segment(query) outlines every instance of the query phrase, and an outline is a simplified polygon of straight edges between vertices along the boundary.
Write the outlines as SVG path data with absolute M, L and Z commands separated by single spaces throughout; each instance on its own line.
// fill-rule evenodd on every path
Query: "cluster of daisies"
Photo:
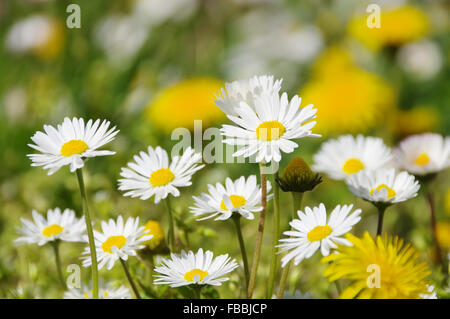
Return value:
M 165 239 L 159 222 L 151 221 L 142 226 L 138 217 L 125 219 L 121 215 L 102 223 L 97 231 L 89 213 L 82 172 L 85 163 L 88 158 L 115 154 L 99 148 L 112 141 L 119 131 L 108 122 L 65 118 L 63 123 L 55 127 L 45 124 L 43 132 L 38 132 L 31 138 L 34 143 L 28 145 L 40 153 L 28 155 L 34 166 L 42 166 L 51 175 L 67 164 L 77 175 L 83 200 L 83 217 L 78 218 L 73 210 L 67 209 L 62 212 L 59 208 L 48 211 L 45 217 L 33 210 L 33 221 L 22 219 L 22 227 L 18 229 L 21 236 L 15 241 L 19 244 L 53 244 L 57 251 L 60 241 L 88 243 L 81 257 L 83 267 L 92 267 L 92 286 L 70 287 L 64 298 L 131 298 L 131 292 L 123 286 L 115 288 L 108 284 L 99 286 L 98 271 L 103 268 L 110 270 L 120 260 L 135 297 L 141 298 L 127 266 L 128 257 L 138 256 L 148 246 L 154 247 Z M 417 195 L 420 177 L 435 174 L 450 165 L 450 139 L 436 134 L 409 137 L 392 152 L 379 138 L 347 135 L 325 142 L 314 158 L 313 169 L 337 180 L 345 180 L 350 191 L 355 195 L 373 203 L 382 211 L 391 204 L 407 200 Z M 121 170 L 117 188 L 127 196 L 144 200 L 153 198 L 155 203 L 166 202 L 168 213 L 168 241 L 170 248 L 170 258 L 161 258 L 159 265 L 152 267 L 155 273 L 154 284 L 167 284 L 172 287 L 213 285 L 218 286 L 229 279 L 226 275 L 238 268 L 238 262 L 227 254 L 215 257 L 211 251 L 178 251 L 176 232 L 170 198 L 180 196 L 180 188 L 191 186 L 193 175 L 205 166 L 201 163 L 202 156 L 189 147 L 180 154 L 170 154 L 161 147 L 149 146 L 138 154 Z M 249 79 L 229 83 L 217 94 L 215 103 L 226 115 L 232 123 L 222 125 L 223 143 L 236 146 L 235 157 L 252 158 L 262 165 L 281 161 L 283 153 L 291 153 L 299 146 L 294 140 L 306 137 L 321 137 L 311 132 L 315 125 L 316 109 L 311 105 L 301 107 L 301 100 L 298 96 L 288 99 L 287 93 L 280 93 L 282 81 L 270 76 L 256 76 Z M 213 218 L 217 221 L 233 220 L 236 226 L 244 267 L 247 297 L 252 297 L 262 241 L 267 202 L 274 198 L 278 201 L 278 182 L 283 190 L 299 193 L 313 189 L 321 180 L 318 175 L 312 176 L 308 182 L 304 179 L 309 169 L 306 165 L 298 175 L 294 170 L 280 179 L 277 174 L 271 184 L 262 172 L 259 185 L 255 175 L 241 177 L 235 180 L 227 178 L 223 184 L 207 185 L 207 192 L 194 197 L 189 211 L 200 220 Z M 338 205 L 328 214 L 323 203 L 316 207 L 296 207 L 294 219 L 290 222 L 291 230 L 284 233 L 285 239 L 275 237 L 278 253 L 286 252 L 281 261 L 283 269 L 292 261 L 296 265 L 320 249 L 321 254 L 334 260 L 333 266 L 338 267 L 338 252 L 356 244 L 356 240 L 348 234 L 361 218 L 361 209 L 353 209 L 353 205 Z M 242 216 L 249 221 L 255 219 L 255 214 L 259 217 L 258 236 L 251 274 L 239 221 Z M 398 251 L 402 250 L 400 243 L 385 239 L 387 245 L 395 245 Z

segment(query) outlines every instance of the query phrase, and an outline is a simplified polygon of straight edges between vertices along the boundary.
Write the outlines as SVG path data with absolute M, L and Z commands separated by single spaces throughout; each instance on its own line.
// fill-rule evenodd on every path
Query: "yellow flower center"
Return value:
M 243 196 L 237 195 L 230 195 L 229 198 L 232 203 L 234 208 L 236 208 L 242 206 L 246 204 L 246 200 Z M 226 206 L 224 201 L 222 199 L 220 206 L 221 209 L 224 210 L 228 210 L 228 208 Z
M 387 191 L 387 198 L 385 199 L 390 199 L 392 197 L 396 196 L 396 194 L 395 190 L 391 189 L 391 188 L 384 184 L 381 184 L 375 188 L 373 188 L 370 190 L 370 194 L 373 195 L 374 190 L 381 191 L 384 187 Z
M 127 240 L 126 241 L 126 237 L 125 237 L 121 235 L 117 236 L 110 236 L 101 246 L 104 252 L 112 253 L 112 247 L 116 246 L 119 249 L 125 245 Z
M 364 165 L 361 161 L 361 160 L 354 158 L 349 158 L 344 164 L 342 168 L 343 171 L 348 174 L 353 174 L 358 172 L 363 169 L 364 169 Z
M 184 278 L 186 281 L 193 282 L 199 282 L 203 280 L 208 274 L 208 272 L 197 268 L 195 268 L 186 273 L 185 272 Z
M 277 121 L 267 121 L 263 122 L 257 127 L 256 132 L 257 139 L 264 141 L 278 140 L 285 132 L 285 128 L 282 123 L 281 123 Z
M 80 154 L 84 152 L 88 149 L 88 145 L 82 140 L 71 140 L 71 141 L 64 143 L 61 148 L 61 155 L 66 156 L 66 157 L 71 156 L 75 154 Z
M 424 166 L 428 164 L 430 160 L 429 156 L 425 153 L 422 153 L 416 158 L 415 163 L 420 166 Z
M 42 232 L 43 235 L 47 237 L 51 237 L 52 235 L 56 235 L 55 236 L 62 232 L 64 229 L 64 227 L 62 227 L 56 224 L 54 224 L 44 228 Z
M 150 183 L 155 187 L 164 186 L 171 182 L 175 177 L 175 176 L 172 171 L 168 168 L 162 168 L 157 170 L 152 173 L 149 179 Z
M 326 225 L 324 226 L 317 226 L 310 231 L 309 231 L 307 235 L 307 239 L 312 242 L 315 241 L 319 241 L 327 237 L 332 232 L 332 228 L 330 226 Z

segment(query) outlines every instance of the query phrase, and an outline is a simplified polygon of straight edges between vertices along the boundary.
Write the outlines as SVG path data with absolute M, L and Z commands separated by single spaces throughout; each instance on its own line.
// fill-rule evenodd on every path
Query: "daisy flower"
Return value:
M 65 118 L 63 122 L 55 128 L 50 125 L 44 125 L 44 132 L 37 131 L 31 139 L 36 144 L 27 144 L 42 154 L 30 154 L 26 155 L 32 160 L 32 166 L 43 166 L 44 169 L 48 169 L 48 175 L 53 174 L 63 166 L 70 165 L 71 173 L 84 166 L 84 160 L 91 157 L 110 155 L 116 154 L 115 152 L 97 149 L 113 140 L 115 136 L 119 131 L 114 128 L 109 128 L 111 122 L 104 120 L 100 125 L 100 119 L 94 122 L 90 120 L 85 124 L 83 119 L 73 118 L 72 120 Z
M 151 239 L 154 236 L 148 235 L 144 226 L 139 226 L 139 217 L 135 218 L 128 218 L 125 225 L 122 216 L 118 216 L 117 222 L 112 219 L 110 219 L 108 223 L 103 221 L 101 224 L 102 232 L 94 231 L 95 244 L 98 261 L 98 268 L 101 269 L 104 265 L 109 270 L 113 267 L 114 263 L 120 258 L 127 261 L 128 256 L 136 256 L 136 251 L 145 248 L 145 242 Z M 83 261 L 83 266 L 87 267 L 91 265 L 90 250 L 88 246 L 83 253 L 84 257 L 81 257 Z
M 230 83 L 225 83 L 225 88 L 222 88 L 216 98 L 215 103 L 225 114 L 237 116 L 240 114 L 235 111 L 235 108 L 239 106 L 240 102 L 245 102 L 254 108 L 254 97 L 259 95 L 266 94 L 270 95 L 279 92 L 281 88 L 282 79 L 276 79 L 272 76 L 263 75 L 261 76 L 254 76 L 248 79 L 237 80 Z
M 329 264 L 324 274 L 330 282 L 340 279 L 348 279 L 350 283 L 339 296 L 342 299 L 354 298 L 367 299 L 418 299 L 424 294 L 428 294 L 428 283 L 426 279 L 431 273 L 428 266 L 425 262 L 420 262 L 418 252 L 409 244 L 404 244 L 403 240 L 397 237 L 378 236 L 374 240 L 366 231 L 361 239 L 349 234 L 345 235 L 351 246 L 339 245 L 335 253 L 323 258 L 321 262 Z M 378 269 L 379 284 L 372 282 L 375 286 L 368 285 L 371 268 Z
M 33 221 L 21 218 L 22 226 L 17 228 L 18 232 L 21 235 L 15 241 L 16 244 L 37 244 L 41 246 L 49 242 L 57 241 L 58 240 L 72 242 L 85 242 L 87 238 L 85 234 L 86 228 L 84 217 L 77 219 L 74 211 L 66 208 L 63 212 L 58 208 L 47 210 L 47 218 L 45 218 L 35 210 L 32 211 Z
M 193 196 L 196 205 L 190 208 L 190 212 L 196 216 L 203 215 L 207 215 L 199 220 L 202 220 L 216 217 L 215 220 L 225 220 L 231 217 L 233 213 L 237 213 L 250 220 L 254 219 L 254 213 L 262 211 L 261 200 L 262 194 L 255 175 L 251 175 L 246 179 L 242 176 L 234 182 L 228 177 L 225 182 L 225 188 L 222 184 L 218 183 L 214 186 L 209 183 L 208 188 L 209 194 L 203 192 L 199 197 Z M 271 186 L 270 182 L 267 182 L 267 192 L 270 192 Z M 272 195 L 267 196 L 270 199 Z
M 391 150 L 386 146 L 380 138 L 366 137 L 359 135 L 355 137 L 351 135 L 344 135 L 334 139 L 330 140 L 322 144 L 321 148 L 313 157 L 314 162 L 312 170 L 324 173 L 337 180 L 342 180 L 362 170 L 373 170 L 390 165 L 392 158 Z
M 249 157 L 256 154 L 256 162 L 269 162 L 273 161 L 278 162 L 281 160 L 281 152 L 290 153 L 299 145 L 291 140 L 306 137 L 321 137 L 310 130 L 315 126 L 316 122 L 311 120 L 315 118 L 316 109 L 314 109 L 312 104 L 308 105 L 304 108 L 300 108 L 301 99 L 296 95 L 289 101 L 286 93 L 282 93 L 281 98 L 277 93 L 254 96 L 254 107 L 250 106 L 247 102 L 240 102 L 239 106 L 235 108 L 237 115 L 227 115 L 230 120 L 234 122 L 238 126 L 228 125 L 223 125 L 221 129 L 221 134 L 226 137 L 223 142 L 230 145 L 237 145 L 241 148 L 232 155 L 236 157 L 242 156 Z
M 127 288 L 122 285 L 118 288 L 114 288 L 110 285 L 104 286 L 100 284 L 99 289 L 99 299 L 132 299 L 131 294 L 128 288 Z M 81 289 L 75 288 L 69 288 L 69 290 L 64 293 L 64 299 L 92 299 L 92 289 L 84 285 Z
M 332 248 L 336 248 L 337 244 L 350 245 L 349 241 L 340 237 L 351 230 L 352 226 L 360 221 L 361 210 L 357 209 L 350 214 L 353 205 L 336 206 L 333 210 L 328 220 L 325 205 L 322 203 L 317 207 L 310 208 L 306 206 L 304 212 L 300 211 L 297 212 L 299 219 L 291 220 L 290 225 L 294 230 L 284 232 L 284 235 L 291 237 L 280 239 L 281 244 L 277 246 L 281 248 L 281 252 L 289 250 L 291 251 L 282 258 L 282 267 L 286 266 L 289 261 L 293 259 L 296 266 L 304 259 L 310 258 L 320 247 L 323 256 L 327 256 Z
M 347 184 L 350 191 L 356 196 L 374 203 L 381 203 L 390 204 L 405 201 L 416 196 L 420 186 L 417 180 L 411 175 L 406 172 L 398 172 L 393 168 L 391 169 L 381 169 L 373 171 L 364 170 L 352 175 L 352 176 L 347 179 Z
M 415 175 L 425 175 L 435 173 L 445 169 L 450 166 L 450 137 L 445 137 L 445 138 L 438 134 L 428 133 L 418 135 L 414 135 L 404 139 L 394 151 L 395 157 L 400 166 L 409 172 Z
M 127 191 L 124 196 L 138 197 L 143 201 L 155 195 L 155 203 L 159 203 L 161 200 L 166 198 L 170 193 L 177 198 L 180 194 L 178 187 L 186 187 L 192 184 L 191 179 L 192 175 L 205 166 L 196 164 L 201 159 L 202 155 L 196 152 L 190 147 L 180 156 L 173 157 L 170 164 L 167 152 L 160 147 L 153 149 L 150 145 L 147 152 L 142 152 L 134 157 L 135 162 L 128 163 L 128 168 L 123 168 L 120 175 L 124 178 L 119 180 L 119 190 Z
M 155 267 L 155 271 L 161 275 L 156 275 L 155 284 L 168 284 L 172 287 L 179 287 L 193 284 L 202 285 L 208 285 L 219 286 L 230 278 L 222 277 L 239 266 L 233 258 L 233 260 L 226 254 L 214 258 L 211 250 L 204 253 L 201 247 L 195 255 L 193 251 L 186 252 L 183 250 L 180 255 L 171 253 L 171 259 L 163 258 L 160 266 Z

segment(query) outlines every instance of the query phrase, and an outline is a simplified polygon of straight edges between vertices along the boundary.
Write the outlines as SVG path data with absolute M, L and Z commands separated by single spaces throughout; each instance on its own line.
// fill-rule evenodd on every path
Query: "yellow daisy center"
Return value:
M 281 123 L 277 121 L 267 121 L 263 122 L 257 127 L 256 132 L 257 139 L 264 141 L 278 140 L 281 136 L 283 136 L 285 132 L 285 128 L 282 123 Z
M 193 281 L 198 282 L 202 281 L 209 273 L 206 271 L 201 270 L 201 269 L 196 268 L 191 270 L 190 271 L 185 273 L 184 278 L 186 281 L 193 282 Z
M 422 153 L 416 158 L 415 163 L 420 166 L 424 166 L 428 164 L 430 160 L 429 156 L 425 153 Z
M 174 173 L 168 168 L 162 168 L 153 172 L 150 176 L 149 180 L 151 184 L 155 187 L 164 186 L 171 182 L 175 177 Z
M 61 155 L 66 156 L 66 157 L 71 156 L 75 154 L 80 154 L 84 152 L 88 149 L 88 145 L 82 140 L 72 140 L 63 144 L 61 148 Z
M 387 191 L 387 199 L 391 199 L 389 198 L 396 196 L 396 191 L 384 184 L 381 184 L 375 188 L 373 188 L 370 190 L 370 194 L 373 195 L 374 190 L 381 191 L 384 187 Z
M 64 227 L 62 227 L 56 224 L 54 224 L 44 228 L 42 232 L 43 235 L 47 237 L 51 237 L 52 235 L 56 235 L 55 236 L 62 232 L 64 229 Z
M 243 196 L 237 195 L 230 195 L 229 198 L 232 203 L 234 208 L 236 208 L 242 206 L 246 204 L 246 200 Z M 224 210 L 228 210 L 228 208 L 226 206 L 224 201 L 222 199 L 220 206 L 221 209 Z
M 101 246 L 104 252 L 112 253 L 112 247 L 116 246 L 119 249 L 125 245 L 127 240 L 126 241 L 126 237 L 125 237 L 121 235 L 117 236 L 109 236 L 105 242 L 103 242 L 102 246 Z
M 359 159 L 355 158 L 349 158 L 344 164 L 342 168 L 343 171 L 348 174 L 353 174 L 358 172 L 363 169 L 364 169 L 364 164 Z
M 324 226 L 317 226 L 310 231 L 309 231 L 307 235 L 307 239 L 312 242 L 315 241 L 319 241 L 325 238 L 332 233 L 332 229 L 330 226 L 326 225 Z

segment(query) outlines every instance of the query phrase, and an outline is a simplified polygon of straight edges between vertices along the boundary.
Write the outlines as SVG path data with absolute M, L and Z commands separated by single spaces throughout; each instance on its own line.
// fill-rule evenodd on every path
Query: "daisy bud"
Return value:
M 276 177 L 276 181 L 284 192 L 297 192 L 301 193 L 313 190 L 315 186 L 319 184 L 322 180 L 322 177 L 318 173 L 314 173 L 310 168 L 308 164 L 300 157 L 294 157 L 290 162 L 284 170 L 280 177 Z

